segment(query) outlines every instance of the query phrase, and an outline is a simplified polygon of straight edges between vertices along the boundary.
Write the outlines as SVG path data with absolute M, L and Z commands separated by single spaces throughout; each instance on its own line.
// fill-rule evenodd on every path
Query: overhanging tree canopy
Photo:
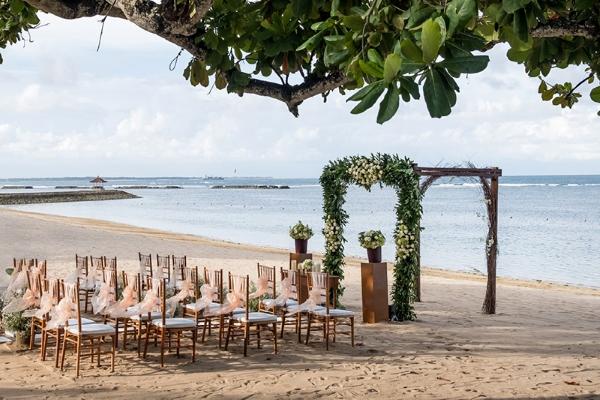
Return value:
M 539 92 L 542 98 L 562 107 L 572 107 L 581 95 L 576 89 L 600 77 L 600 1 L 590 0 L 254 0 L 121 0 L 0 0 L 0 48 L 17 42 L 39 24 L 38 9 L 68 19 L 97 16 L 125 19 L 145 30 L 157 35 L 189 52 L 192 57 L 183 75 L 194 85 L 208 86 L 212 81 L 217 88 L 240 94 L 247 93 L 270 97 L 285 103 L 294 115 L 298 115 L 298 107 L 304 100 L 320 94 L 324 96 L 337 89 L 341 92 L 363 88 L 348 99 L 359 103 L 351 112 L 359 114 L 379 102 L 378 123 L 384 123 L 398 111 L 400 101 L 419 100 L 422 94 L 432 117 L 447 116 L 457 101 L 458 85 L 454 79 L 462 75 L 481 72 L 488 64 L 488 56 L 480 54 L 500 43 L 509 44 L 508 59 L 524 65 L 529 76 L 540 78 Z M 585 74 L 572 83 L 553 84 L 545 81 L 554 68 L 566 68 L 574 65 L 585 65 Z M 600 87 L 594 87 L 589 94 L 594 101 L 600 102 Z

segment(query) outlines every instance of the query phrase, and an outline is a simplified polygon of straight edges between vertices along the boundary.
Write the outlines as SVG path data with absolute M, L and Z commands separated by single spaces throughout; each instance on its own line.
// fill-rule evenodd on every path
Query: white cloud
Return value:
M 246 95 L 242 98 L 215 90 L 209 95 L 207 89 L 191 87 L 180 75 L 184 59 L 173 73 L 167 67 L 177 48 L 122 21 L 111 20 L 106 26 L 101 52 L 95 50 L 99 25 L 92 20 L 66 21 L 50 18 L 51 25 L 35 32 L 35 42 L 24 49 L 18 46 L 2 51 L 6 62 L 0 69 L 0 177 L 29 176 L 54 175 L 157 175 L 230 174 L 234 168 L 245 175 L 317 176 L 327 160 L 345 155 L 374 152 L 392 152 L 410 156 L 422 164 L 450 163 L 471 160 L 482 165 L 499 165 L 508 173 L 553 173 L 600 172 L 600 140 L 596 132 L 600 126 L 596 105 L 584 100 L 572 110 L 561 110 L 541 101 L 537 92 L 537 81 L 526 76 L 522 67 L 505 60 L 504 49 L 494 49 L 489 70 L 463 79 L 457 105 L 451 116 L 438 121 L 429 118 L 423 101 L 401 104 L 397 117 L 382 126 L 375 124 L 376 108 L 358 117 L 348 113 L 353 106 L 340 96 L 332 93 L 325 105 L 320 97 L 304 102 L 298 120 L 288 113 L 285 106 L 273 100 Z M 569 71 L 556 74 L 556 80 L 569 78 Z M 580 71 L 574 70 L 571 79 L 577 79 Z

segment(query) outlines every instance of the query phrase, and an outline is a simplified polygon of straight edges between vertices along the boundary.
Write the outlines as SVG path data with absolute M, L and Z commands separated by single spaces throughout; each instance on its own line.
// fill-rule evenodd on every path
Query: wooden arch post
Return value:
M 421 194 L 424 195 L 428 188 L 438 179 L 444 177 L 474 177 L 480 180 L 484 194 L 488 216 L 488 232 L 486 242 L 487 276 L 487 283 L 485 299 L 482 307 L 482 311 L 487 314 L 495 314 L 496 310 L 496 275 L 498 240 L 498 213 L 499 177 L 502 176 L 502 170 L 498 168 L 458 168 L 420 167 L 416 164 L 413 165 L 415 173 L 421 176 L 425 176 L 426 180 L 421 185 Z M 415 293 L 416 301 L 421 301 L 420 244 L 420 234 L 419 237 L 419 247 L 418 251 L 419 257 L 418 269 L 415 279 Z

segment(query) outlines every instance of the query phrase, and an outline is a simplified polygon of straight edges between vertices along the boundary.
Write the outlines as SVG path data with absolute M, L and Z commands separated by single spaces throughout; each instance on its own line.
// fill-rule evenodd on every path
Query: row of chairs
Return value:
M 181 285 L 173 285 L 175 274 L 164 274 L 159 278 L 141 268 L 138 274 L 117 273 L 117 260 L 104 257 L 83 257 L 76 255 L 77 280 L 69 283 L 59 279 L 50 280 L 40 273 L 27 284 L 42 297 L 50 298 L 54 308 L 32 318 L 32 340 L 29 347 L 33 349 L 35 333 L 40 330 L 42 337 L 40 352 L 43 361 L 51 345 L 55 348 L 55 365 L 63 368 L 66 348 L 72 345 L 76 351 L 77 376 L 79 376 L 81 359 L 88 356 L 100 363 L 100 355 L 111 354 L 111 367 L 114 371 L 114 357 L 121 334 L 125 351 L 131 337 L 137 338 L 138 356 L 146 358 L 149 342 L 153 340 L 156 346 L 160 340 L 160 360 L 163 367 L 165 350 L 175 348 L 178 355 L 181 348 L 181 339 L 191 339 L 190 347 L 195 361 L 196 341 L 205 342 L 206 334 L 211 335 L 214 328 L 218 328 L 219 348 L 228 349 L 231 340 L 243 338 L 245 357 L 252 337 L 256 339 L 259 348 L 262 340 L 269 339 L 273 341 L 275 354 L 278 350 L 277 337 L 283 338 L 286 326 L 294 325 L 300 342 L 302 331 L 306 331 L 306 345 L 312 331 L 322 331 L 328 350 L 330 338 L 335 341 L 338 326 L 350 325 L 351 342 L 354 347 L 354 316 L 351 311 L 337 309 L 332 294 L 338 285 L 335 278 L 323 273 L 303 274 L 299 271 L 280 269 L 279 274 L 281 287 L 286 282 L 289 286 L 285 301 L 277 303 L 277 271 L 275 267 L 257 264 L 258 289 L 252 290 L 249 275 L 227 274 L 227 287 L 223 270 L 204 269 L 200 275 L 198 267 L 188 267 L 186 257 L 183 266 L 171 257 L 169 269 L 181 274 Z M 100 320 L 84 317 L 89 304 L 100 298 L 99 293 L 105 291 L 112 305 L 124 303 L 127 289 L 135 293 L 133 303 L 142 305 L 149 297 L 155 299 L 154 308 L 126 315 L 112 315 L 109 307 L 99 314 Z M 72 316 L 59 325 L 51 324 L 63 299 L 71 306 Z M 304 309 L 299 303 L 302 284 L 307 286 L 314 302 Z M 98 283 L 93 289 L 88 287 L 88 277 L 93 270 Z M 175 305 L 182 311 L 177 318 L 171 314 Z M 146 259 L 140 257 L 140 267 L 146 266 Z M 102 351 L 103 345 L 113 345 L 108 351 Z M 251 302 L 256 302 L 256 309 L 250 309 Z M 157 265 L 164 265 L 157 256 Z M 169 302 L 173 299 L 178 300 L 174 305 Z M 201 337 L 197 329 L 202 329 Z M 263 333 L 271 333 L 266 338 Z M 121 292 L 124 298 L 118 299 Z M 177 291 L 182 294 L 178 299 Z

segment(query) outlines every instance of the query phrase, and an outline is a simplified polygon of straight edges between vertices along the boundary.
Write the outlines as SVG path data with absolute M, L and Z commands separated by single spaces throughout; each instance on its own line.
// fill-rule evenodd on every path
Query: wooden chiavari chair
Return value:
M 316 324 L 316 330 L 322 330 L 326 344 L 326 350 L 328 350 L 331 335 L 335 344 L 336 334 L 348 334 L 351 338 L 351 344 L 354 348 L 354 314 L 352 311 L 336 308 L 335 301 L 337 297 L 338 277 L 332 276 L 326 273 L 318 272 L 312 272 L 307 275 L 309 291 L 316 290 L 320 291 L 320 296 L 326 308 L 319 307 L 312 310 L 308 311 L 308 318 L 306 340 L 306 344 L 308 345 L 312 328 Z M 350 326 L 350 332 L 337 332 L 337 326 Z
M 141 339 L 143 334 L 148 332 L 149 326 L 152 320 L 161 318 L 162 315 L 160 311 L 150 311 L 131 316 L 128 320 L 128 324 L 130 321 L 134 327 L 136 333 L 138 346 L 137 349 L 138 357 L 141 357 L 142 351 Z M 144 291 L 148 292 L 154 290 L 159 291 L 158 287 L 154 288 L 152 287 L 153 278 L 148 276 L 144 277 L 140 275 L 138 279 L 139 279 L 138 287 L 143 288 L 140 291 L 140 301 L 142 301 Z
M 152 265 L 152 256 L 151 254 L 145 255 L 140 252 L 138 253 L 140 268 L 140 273 L 143 277 L 147 276 L 152 277 L 153 272 Z
M 29 259 L 25 258 L 19 259 L 13 258 L 13 266 L 15 270 L 19 270 L 24 269 L 29 270 L 34 267 L 37 267 L 38 263 L 38 259 Z
M 281 268 L 280 271 L 281 280 L 289 279 L 291 288 L 290 296 L 286 302 L 286 311 L 281 318 L 281 328 L 280 337 L 283 337 L 286 326 L 294 326 L 295 331 L 298 335 L 298 342 L 301 342 L 301 326 L 302 321 L 300 312 L 292 315 L 287 315 L 287 309 L 291 306 L 297 306 L 299 303 L 299 292 L 298 288 L 300 280 L 300 273 L 298 270 L 294 270 Z
M 231 338 L 237 336 L 242 336 L 244 340 L 244 357 L 246 357 L 251 335 L 256 335 L 258 348 L 260 348 L 261 336 L 261 332 L 271 332 L 274 345 L 274 352 L 276 355 L 278 351 L 277 342 L 277 317 L 272 314 L 261 312 L 250 312 L 249 307 L 249 297 L 250 293 L 249 284 L 249 276 L 232 275 L 230 272 L 229 277 L 229 292 L 238 298 L 242 295 L 242 300 L 245 306 L 244 313 L 232 314 L 229 319 L 225 345 L 225 349 L 227 350 Z M 257 328 L 254 333 L 251 328 Z
M 171 283 L 171 256 L 161 256 L 157 254 L 156 257 L 156 262 L 157 260 L 156 267 L 159 275 L 155 274 L 153 276 L 154 278 L 163 279 L 167 279 L 167 283 Z
M 84 324 L 81 315 L 79 292 L 79 284 L 64 284 L 65 290 L 64 294 L 69 297 L 74 306 L 76 314 L 75 323 L 71 325 L 68 321 L 64 329 L 64 335 L 62 343 L 61 360 L 61 372 L 64 368 L 64 362 L 67 344 L 75 345 L 76 352 L 76 376 L 80 377 L 80 362 L 82 357 L 91 356 L 92 362 L 97 355 L 97 365 L 100 366 L 101 355 L 106 354 L 111 354 L 111 372 L 114 372 L 114 366 L 116 346 L 116 333 L 114 327 L 109 325 L 96 323 Z M 102 347 L 103 343 L 108 343 L 105 339 L 110 336 L 112 347 L 110 351 L 102 351 Z M 82 354 L 82 350 L 89 350 L 89 353 Z
M 224 283 L 224 276 L 223 269 L 218 269 L 212 270 L 204 267 L 204 277 L 205 283 L 217 289 L 215 294 L 209 307 L 209 314 L 210 314 L 219 309 L 225 302 Z M 218 320 L 219 336 L 219 348 L 222 348 L 222 343 L 224 336 L 224 329 L 227 316 L 225 315 L 205 315 L 204 318 L 202 336 L 201 340 L 204 344 L 207 330 L 210 337 L 212 334 L 212 329 Z M 242 308 L 232 311 L 235 312 L 243 312 Z
M 185 256 L 177 257 L 179 256 L 172 255 L 171 258 L 172 271 L 172 275 L 174 282 L 176 288 L 180 288 L 181 283 L 185 280 L 185 273 L 186 273 L 185 269 L 187 266 L 187 257 Z
M 49 343 L 54 344 L 55 350 L 55 367 L 59 368 L 59 352 L 64 331 L 64 325 L 49 327 L 48 324 L 51 312 L 45 315 L 44 326 L 42 333 L 41 356 L 42 361 L 46 361 L 46 356 Z M 64 282 L 58 279 L 48 280 L 45 288 L 51 296 L 53 305 L 56 306 L 64 295 Z M 93 324 L 95 321 L 85 318 L 81 318 L 82 324 Z M 73 318 L 68 321 L 70 325 L 74 325 L 77 321 Z
M 42 273 L 34 273 L 31 271 L 27 271 L 28 289 L 40 300 L 44 289 L 43 282 L 45 282 L 45 277 L 42 277 Z M 39 329 L 40 333 L 42 332 L 45 325 L 45 321 L 44 318 L 39 318 L 33 315 L 30 322 L 30 337 L 29 350 L 33 350 L 35 339 L 36 333 Z
M 195 301 L 184 305 L 183 310 L 184 317 L 191 318 L 195 320 L 198 326 L 203 325 L 201 341 L 205 341 L 207 326 L 209 331 L 209 335 L 211 335 L 214 320 L 219 320 L 219 348 L 222 348 L 223 330 L 223 324 L 224 316 L 220 315 L 209 315 L 221 307 L 221 303 L 217 302 L 222 300 L 223 282 L 223 270 L 209 271 L 204 267 L 205 284 L 217 289 L 216 290 L 214 298 L 208 299 L 203 299 L 199 290 L 199 278 L 197 266 L 193 270 L 188 267 L 187 270 L 191 270 L 193 277 L 192 281 L 195 288 Z M 206 308 L 200 308 L 196 303 L 201 300 L 204 304 L 208 304 Z
M 90 279 L 90 271 L 89 258 L 86 256 L 80 256 L 76 254 L 75 259 L 78 280 L 79 280 L 81 294 L 84 300 L 84 313 L 88 313 L 88 306 L 91 307 L 91 302 L 90 302 L 95 290 L 94 283 L 95 279 Z M 91 278 L 94 278 L 94 273 L 92 273 Z
M 146 324 L 141 318 L 132 318 L 135 316 L 123 316 L 119 317 L 113 317 L 116 331 L 118 335 L 120 325 L 122 325 L 123 337 L 123 342 L 122 349 L 127 350 L 127 343 L 129 334 L 132 333 L 137 339 L 137 347 L 138 355 L 140 354 L 141 344 L 141 336 Z M 136 304 L 142 300 L 142 282 L 140 273 L 131 273 L 129 274 L 122 270 L 122 277 L 123 291 L 131 284 L 135 295 Z M 132 307 L 130 307 L 125 311 L 130 311 Z M 117 338 L 117 348 L 118 346 L 118 336 Z
M 40 351 L 41 360 L 44 361 L 46 360 L 47 351 L 49 339 L 53 340 L 55 348 L 55 367 L 59 368 L 59 355 L 62 333 L 62 328 L 58 327 L 54 329 L 50 329 L 46 326 L 49 319 L 49 313 L 48 313 L 41 317 L 43 322 L 41 346 Z M 53 306 L 57 305 L 61 298 L 61 290 L 63 287 L 62 282 L 58 279 L 47 280 L 44 289 L 51 297 Z M 89 324 L 94 321 L 89 320 Z
M 146 334 L 143 358 L 146 358 L 149 339 L 151 334 L 156 338 L 160 338 L 161 367 L 164 367 L 164 354 L 166 345 L 171 349 L 173 336 L 176 336 L 176 353 L 179 357 L 181 347 L 181 341 L 182 333 L 191 332 L 191 345 L 184 348 L 191 348 L 192 352 L 192 362 L 195 362 L 196 354 L 197 328 L 198 329 L 196 321 L 188 318 L 167 318 L 168 313 L 166 299 L 167 279 L 160 280 L 160 288 L 159 293 L 161 304 L 161 318 L 153 320 L 149 323 Z
M 276 290 L 276 267 L 271 267 L 257 263 L 257 273 L 258 279 L 266 279 L 267 285 L 267 293 L 264 294 L 273 300 L 277 297 Z M 275 314 L 277 313 L 276 307 L 266 307 L 262 300 L 259 302 L 258 311 L 268 312 Z

